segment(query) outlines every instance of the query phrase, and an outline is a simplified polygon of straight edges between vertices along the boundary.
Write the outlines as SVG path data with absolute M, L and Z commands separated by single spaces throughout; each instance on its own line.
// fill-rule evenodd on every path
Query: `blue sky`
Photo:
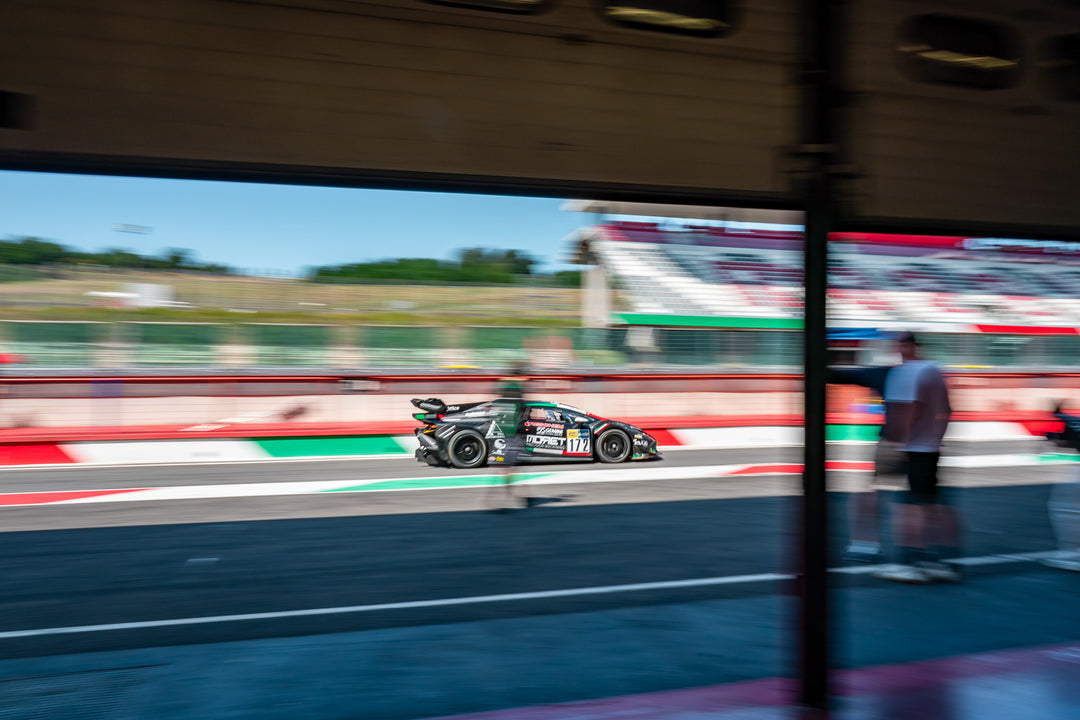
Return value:
M 561 200 L 553 199 L 218 182 L 0 171 L 0 238 L 30 236 L 53 240 L 85 251 L 119 246 L 143 254 L 156 254 L 168 247 L 189 248 L 203 261 L 219 262 L 248 271 L 299 271 L 308 266 L 408 257 L 454 258 L 455 251 L 468 247 L 520 249 L 543 261 L 542 272 L 571 268 L 562 261 L 567 249 L 561 239 L 590 219 L 585 214 L 560 211 Z M 144 226 L 153 229 L 145 235 L 117 231 L 118 225 Z

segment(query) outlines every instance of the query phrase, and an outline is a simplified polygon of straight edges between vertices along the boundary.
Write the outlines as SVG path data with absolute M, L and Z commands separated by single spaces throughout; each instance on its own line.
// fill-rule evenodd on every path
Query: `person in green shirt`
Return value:
M 513 488 L 515 468 L 524 449 L 523 439 L 519 432 L 520 424 L 524 410 L 525 398 L 524 391 L 528 378 L 524 364 L 516 364 L 508 375 L 501 380 L 498 386 L 496 404 L 500 409 L 499 417 L 492 423 L 499 429 L 495 432 L 503 437 L 495 437 L 489 450 L 489 465 L 495 465 L 501 468 L 506 505 L 530 507 L 533 500 L 527 496 L 519 498 L 515 495 Z M 493 508 L 497 511 L 506 511 L 506 506 Z

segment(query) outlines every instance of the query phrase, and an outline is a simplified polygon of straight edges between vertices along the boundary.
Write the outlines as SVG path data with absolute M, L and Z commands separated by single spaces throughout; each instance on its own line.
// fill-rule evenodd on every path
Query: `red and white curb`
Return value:
M 669 445 L 661 444 L 663 449 L 682 447 L 694 449 L 737 449 L 802 446 L 804 436 L 803 427 L 794 426 L 756 427 L 686 428 L 663 431 L 670 436 Z M 945 438 L 946 442 L 997 442 L 1029 440 L 1042 436 L 1036 428 L 1017 422 L 973 421 L 958 421 L 950 423 Z M 841 445 L 870 444 L 877 440 L 866 437 L 867 433 L 855 432 L 844 434 L 843 439 L 830 440 L 830 444 Z M 837 425 L 830 428 L 857 427 L 861 429 L 871 429 L 875 426 L 845 426 Z M 876 435 L 876 430 L 872 430 L 870 435 Z
M 352 454 L 315 454 L 286 457 L 274 456 L 256 439 L 242 438 L 107 441 L 0 444 L 0 467 L 12 467 L 74 465 L 108 466 L 185 464 L 190 463 L 276 462 L 333 459 L 399 457 L 411 454 L 417 446 L 413 435 L 387 436 L 391 452 Z M 754 426 L 657 429 L 649 430 L 658 439 L 661 451 L 684 450 L 715 450 L 796 447 L 803 443 L 803 428 L 796 426 Z M 953 422 L 945 440 L 957 442 L 997 442 L 1029 440 L 1040 436 L 1041 427 L 1015 422 Z M 832 426 L 858 430 L 840 434 L 830 444 L 853 445 L 873 443 L 874 426 Z
M 401 457 L 412 453 L 418 445 L 413 435 L 401 435 L 387 438 L 397 451 L 386 453 L 308 455 L 289 457 L 275 457 L 254 439 L 232 438 L 165 440 L 130 440 L 58 443 L 30 443 L 14 445 L 0 445 L 0 467 L 79 465 L 100 466 L 157 465 L 201 463 L 272 462 L 323 459 Z
M 500 475 L 486 474 L 450 475 L 404 478 L 381 478 L 345 481 L 309 481 L 177 486 L 10 493 L 0 495 L 0 506 L 38 506 L 42 505 L 240 498 L 336 493 L 387 491 L 438 490 L 484 487 L 504 482 Z M 658 467 L 650 466 L 601 470 L 522 473 L 514 482 L 531 485 L 548 485 L 648 481 L 666 481 L 715 477 L 796 474 L 801 472 L 801 466 L 792 464 L 746 464 L 682 467 Z M 843 468 L 866 471 L 868 463 L 847 463 L 861 467 Z
M 486 487 L 503 483 L 502 475 L 490 474 L 445 474 L 437 476 L 398 478 L 374 478 L 345 481 L 305 481 L 150 487 L 23 492 L 0 494 L 0 507 L 16 507 L 103 503 L 252 498 L 316 494 L 440 490 Z M 515 483 L 536 486 L 622 482 L 657 482 L 702 479 L 800 475 L 804 467 L 797 463 L 756 463 L 679 467 L 664 467 L 649 463 L 643 467 L 539 472 L 523 472 L 515 477 Z M 989 456 L 959 456 L 943 458 L 943 465 L 959 468 L 1047 466 L 1074 462 L 1074 456 L 993 455 Z M 873 471 L 873 462 L 835 460 L 826 463 L 829 472 L 868 473 Z M 747 486 L 742 492 L 746 497 L 776 494 L 773 488 Z M 1045 478 L 1032 481 L 1046 482 Z

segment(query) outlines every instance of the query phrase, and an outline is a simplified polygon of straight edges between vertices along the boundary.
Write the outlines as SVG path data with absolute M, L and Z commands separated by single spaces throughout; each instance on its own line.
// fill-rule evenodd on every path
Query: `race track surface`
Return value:
M 0 556 L 5 591 L 0 598 L 0 652 L 10 660 L 0 669 L 9 675 L 30 659 L 77 653 L 414 628 L 430 628 L 561 617 L 583 641 L 591 631 L 577 619 L 611 612 L 668 613 L 677 608 L 706 608 L 746 620 L 701 631 L 730 643 L 739 631 L 740 652 L 710 661 L 709 682 L 778 674 L 778 633 L 791 622 L 777 601 L 791 594 L 799 477 L 788 476 L 716 477 L 693 470 L 740 463 L 798 463 L 799 448 L 766 450 L 674 452 L 646 468 L 687 468 L 681 480 L 590 482 L 608 466 L 579 466 L 580 481 L 516 488 L 535 499 L 535 508 L 492 513 L 505 499 L 502 486 L 264 497 L 2 507 L 4 552 Z M 1043 568 L 1028 558 L 1010 559 L 996 556 L 1047 551 L 1055 546 L 1046 510 L 1050 488 L 1074 468 L 1048 467 L 949 469 L 950 498 L 966 519 L 964 557 L 977 558 L 964 585 L 926 588 L 892 585 L 860 573 L 835 573 L 842 626 L 864 639 L 864 621 L 887 635 L 844 648 L 849 662 L 886 661 L 1075 639 L 1080 633 L 1073 610 L 1080 591 L 1080 577 Z M 330 480 L 357 481 L 461 474 L 399 459 L 162 467 L 4 470 L 0 477 L 5 493 Z M 593 684 L 570 691 L 550 687 L 541 699 L 550 701 L 641 688 L 679 687 L 702 679 L 692 667 L 643 686 L 599 671 Z M 933 615 L 933 626 L 993 608 L 1000 620 L 950 634 L 910 625 L 916 602 Z M 420 709 L 378 712 L 373 717 L 402 717 L 491 706 L 489 699 L 473 705 L 459 700 Z M 847 541 L 845 510 L 849 492 L 832 494 L 835 558 Z M 846 492 L 864 488 L 867 474 L 833 473 L 833 486 Z M 867 459 L 869 447 L 834 447 L 834 458 Z M 960 446 L 957 455 L 986 453 L 988 448 Z
M 534 497 L 537 506 L 504 514 L 489 511 L 506 503 L 502 487 L 99 504 L 2 507 L 6 551 L 0 559 L 8 590 L 0 601 L 0 631 L 127 623 L 401 603 L 579 588 L 792 572 L 798 476 L 692 477 L 672 480 L 590 483 L 606 465 L 560 465 L 557 470 L 580 472 L 581 483 L 516 488 Z M 440 623 L 786 592 L 786 579 L 740 582 L 430 606 L 308 616 L 0 638 L 0 647 L 10 654 L 41 654 Z M 5 492 L 258 483 L 314 478 L 354 480 L 460 474 L 399 459 L 357 461 L 12 471 L 2 473 Z M 1056 466 L 951 470 L 947 478 L 959 487 L 949 491 L 968 522 L 966 556 L 1039 552 L 1054 546 L 1046 509 L 1050 485 L 1065 472 Z M 768 450 L 671 452 L 657 467 L 703 468 L 741 462 L 798 462 L 798 448 Z M 845 543 L 845 492 L 834 493 L 836 557 Z M 835 473 L 835 487 L 863 488 L 866 474 Z M 867 447 L 835 448 L 835 457 L 865 458 Z

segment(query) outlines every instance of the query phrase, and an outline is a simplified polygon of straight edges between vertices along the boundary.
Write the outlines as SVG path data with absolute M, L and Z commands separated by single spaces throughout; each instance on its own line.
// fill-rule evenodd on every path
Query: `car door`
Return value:
M 536 454 L 545 455 L 564 455 L 566 450 L 566 423 L 562 415 L 557 409 L 538 405 L 527 405 L 523 425 L 523 431 L 526 450 Z

